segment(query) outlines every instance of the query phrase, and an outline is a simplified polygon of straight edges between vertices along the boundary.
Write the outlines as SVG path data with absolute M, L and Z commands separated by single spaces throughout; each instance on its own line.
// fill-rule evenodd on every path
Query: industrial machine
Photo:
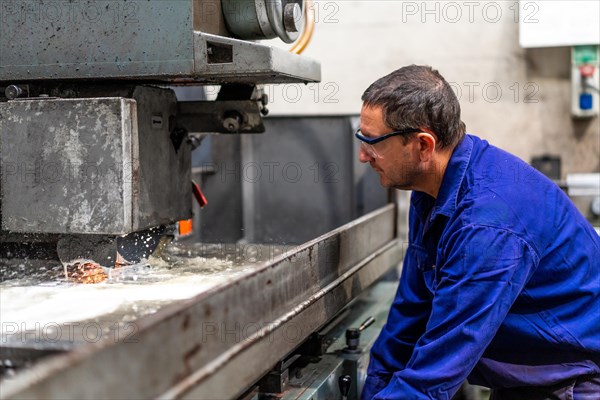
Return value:
M 288 42 L 297 36 L 303 20 L 301 2 L 207 2 L 189 1 L 163 2 L 91 1 L 71 6 L 50 1 L 1 1 L 0 85 L 6 99 L 0 106 L 1 153 L 3 166 L 2 199 L 2 241 L 23 243 L 23 234 L 60 235 L 49 239 L 58 243 L 59 256 L 67 261 L 79 254 L 104 264 L 116 262 L 118 237 L 167 225 L 190 218 L 192 193 L 190 153 L 195 144 L 193 134 L 207 132 L 248 133 L 264 131 L 260 112 L 265 113 L 267 100 L 257 85 L 265 83 L 314 82 L 320 79 L 319 63 L 283 50 L 220 35 L 227 27 L 244 39 L 280 37 Z M 199 85 L 208 83 L 223 84 L 216 101 L 179 102 L 169 85 Z
M 403 225 L 397 200 L 301 245 L 234 243 L 224 257 L 220 245 L 168 240 L 188 233 L 180 228 L 192 217 L 192 201 L 206 202 L 197 182 L 192 182 L 192 151 L 208 133 L 245 134 L 264 132 L 263 116 L 269 111 L 261 84 L 320 81 L 320 65 L 313 60 L 254 40 L 278 38 L 288 43 L 303 39 L 311 24 L 307 2 L 286 0 L 91 0 L 71 3 L 46 0 L 0 0 L 0 296 L 2 333 L 0 347 L 0 398 L 304 398 L 357 397 L 370 343 L 382 323 L 394 290 L 384 283 L 368 293 L 360 294 L 400 263 Z M 180 88 L 221 85 L 216 99 L 178 100 Z

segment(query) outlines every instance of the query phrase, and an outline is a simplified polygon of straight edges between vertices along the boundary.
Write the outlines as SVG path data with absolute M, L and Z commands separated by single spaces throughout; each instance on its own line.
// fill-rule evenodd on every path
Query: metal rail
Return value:
M 269 370 L 272 365 L 292 351 L 312 333 L 321 327 L 355 297 L 401 260 L 401 245 L 395 234 L 396 208 L 390 204 L 259 266 L 247 274 L 186 301 L 173 304 L 137 321 L 138 332 L 134 339 L 88 344 L 64 355 L 52 356 L 4 383 L 0 397 L 9 399 L 18 398 L 163 398 L 226 399 L 238 396 Z

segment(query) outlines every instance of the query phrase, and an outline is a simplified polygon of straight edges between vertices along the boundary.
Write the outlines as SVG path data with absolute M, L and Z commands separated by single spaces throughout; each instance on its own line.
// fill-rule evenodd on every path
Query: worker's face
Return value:
M 359 156 L 361 162 L 370 164 L 373 169 L 379 174 L 381 186 L 407 190 L 415 189 L 422 167 L 421 169 L 418 147 L 415 139 L 409 139 L 406 144 L 400 136 L 394 136 L 373 145 L 373 149 L 368 149 L 366 145 L 361 146 Z M 379 137 L 394 131 L 384 123 L 382 107 L 367 107 L 363 106 L 361 110 L 360 129 L 364 136 L 373 137 Z

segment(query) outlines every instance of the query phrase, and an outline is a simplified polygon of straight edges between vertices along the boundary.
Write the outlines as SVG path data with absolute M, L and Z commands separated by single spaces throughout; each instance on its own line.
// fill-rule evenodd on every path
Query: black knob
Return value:
M 360 330 L 355 328 L 350 328 L 346 330 L 346 338 L 350 340 L 360 338 Z
M 352 351 L 353 351 L 357 350 L 360 340 L 360 331 L 355 328 L 351 328 L 346 330 L 346 335 L 345 333 L 346 340 L 347 350 Z
M 350 376 L 348 375 L 343 375 L 339 377 L 338 381 L 339 389 L 343 399 L 347 398 L 348 395 L 350 390 L 352 381 Z

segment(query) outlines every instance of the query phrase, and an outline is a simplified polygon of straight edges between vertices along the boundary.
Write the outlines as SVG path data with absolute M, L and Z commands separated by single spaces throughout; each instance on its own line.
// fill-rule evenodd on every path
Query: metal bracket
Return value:
M 196 101 L 192 102 L 182 102 L 178 103 L 178 122 L 191 133 L 204 133 L 208 132 L 221 133 L 263 133 L 265 129 L 260 113 L 259 107 L 257 103 L 253 101 Z
M 271 372 L 270 372 L 259 381 L 259 391 L 262 393 L 281 393 L 285 391 L 289 383 L 289 367 L 302 356 L 299 354 L 295 354 L 283 361 L 278 362 Z
M 285 50 L 261 44 L 223 37 L 195 31 L 194 36 L 195 55 L 200 60 L 195 62 L 195 80 L 211 83 L 236 82 L 269 83 L 317 82 L 321 81 L 321 71 L 319 63 L 304 56 L 300 57 Z
M 178 102 L 178 123 L 191 133 L 202 133 L 206 132 L 221 133 L 263 133 L 265 129 L 261 115 L 265 115 L 269 112 L 266 108 L 268 100 L 262 89 L 252 85 L 238 84 L 223 85 L 215 101 Z

